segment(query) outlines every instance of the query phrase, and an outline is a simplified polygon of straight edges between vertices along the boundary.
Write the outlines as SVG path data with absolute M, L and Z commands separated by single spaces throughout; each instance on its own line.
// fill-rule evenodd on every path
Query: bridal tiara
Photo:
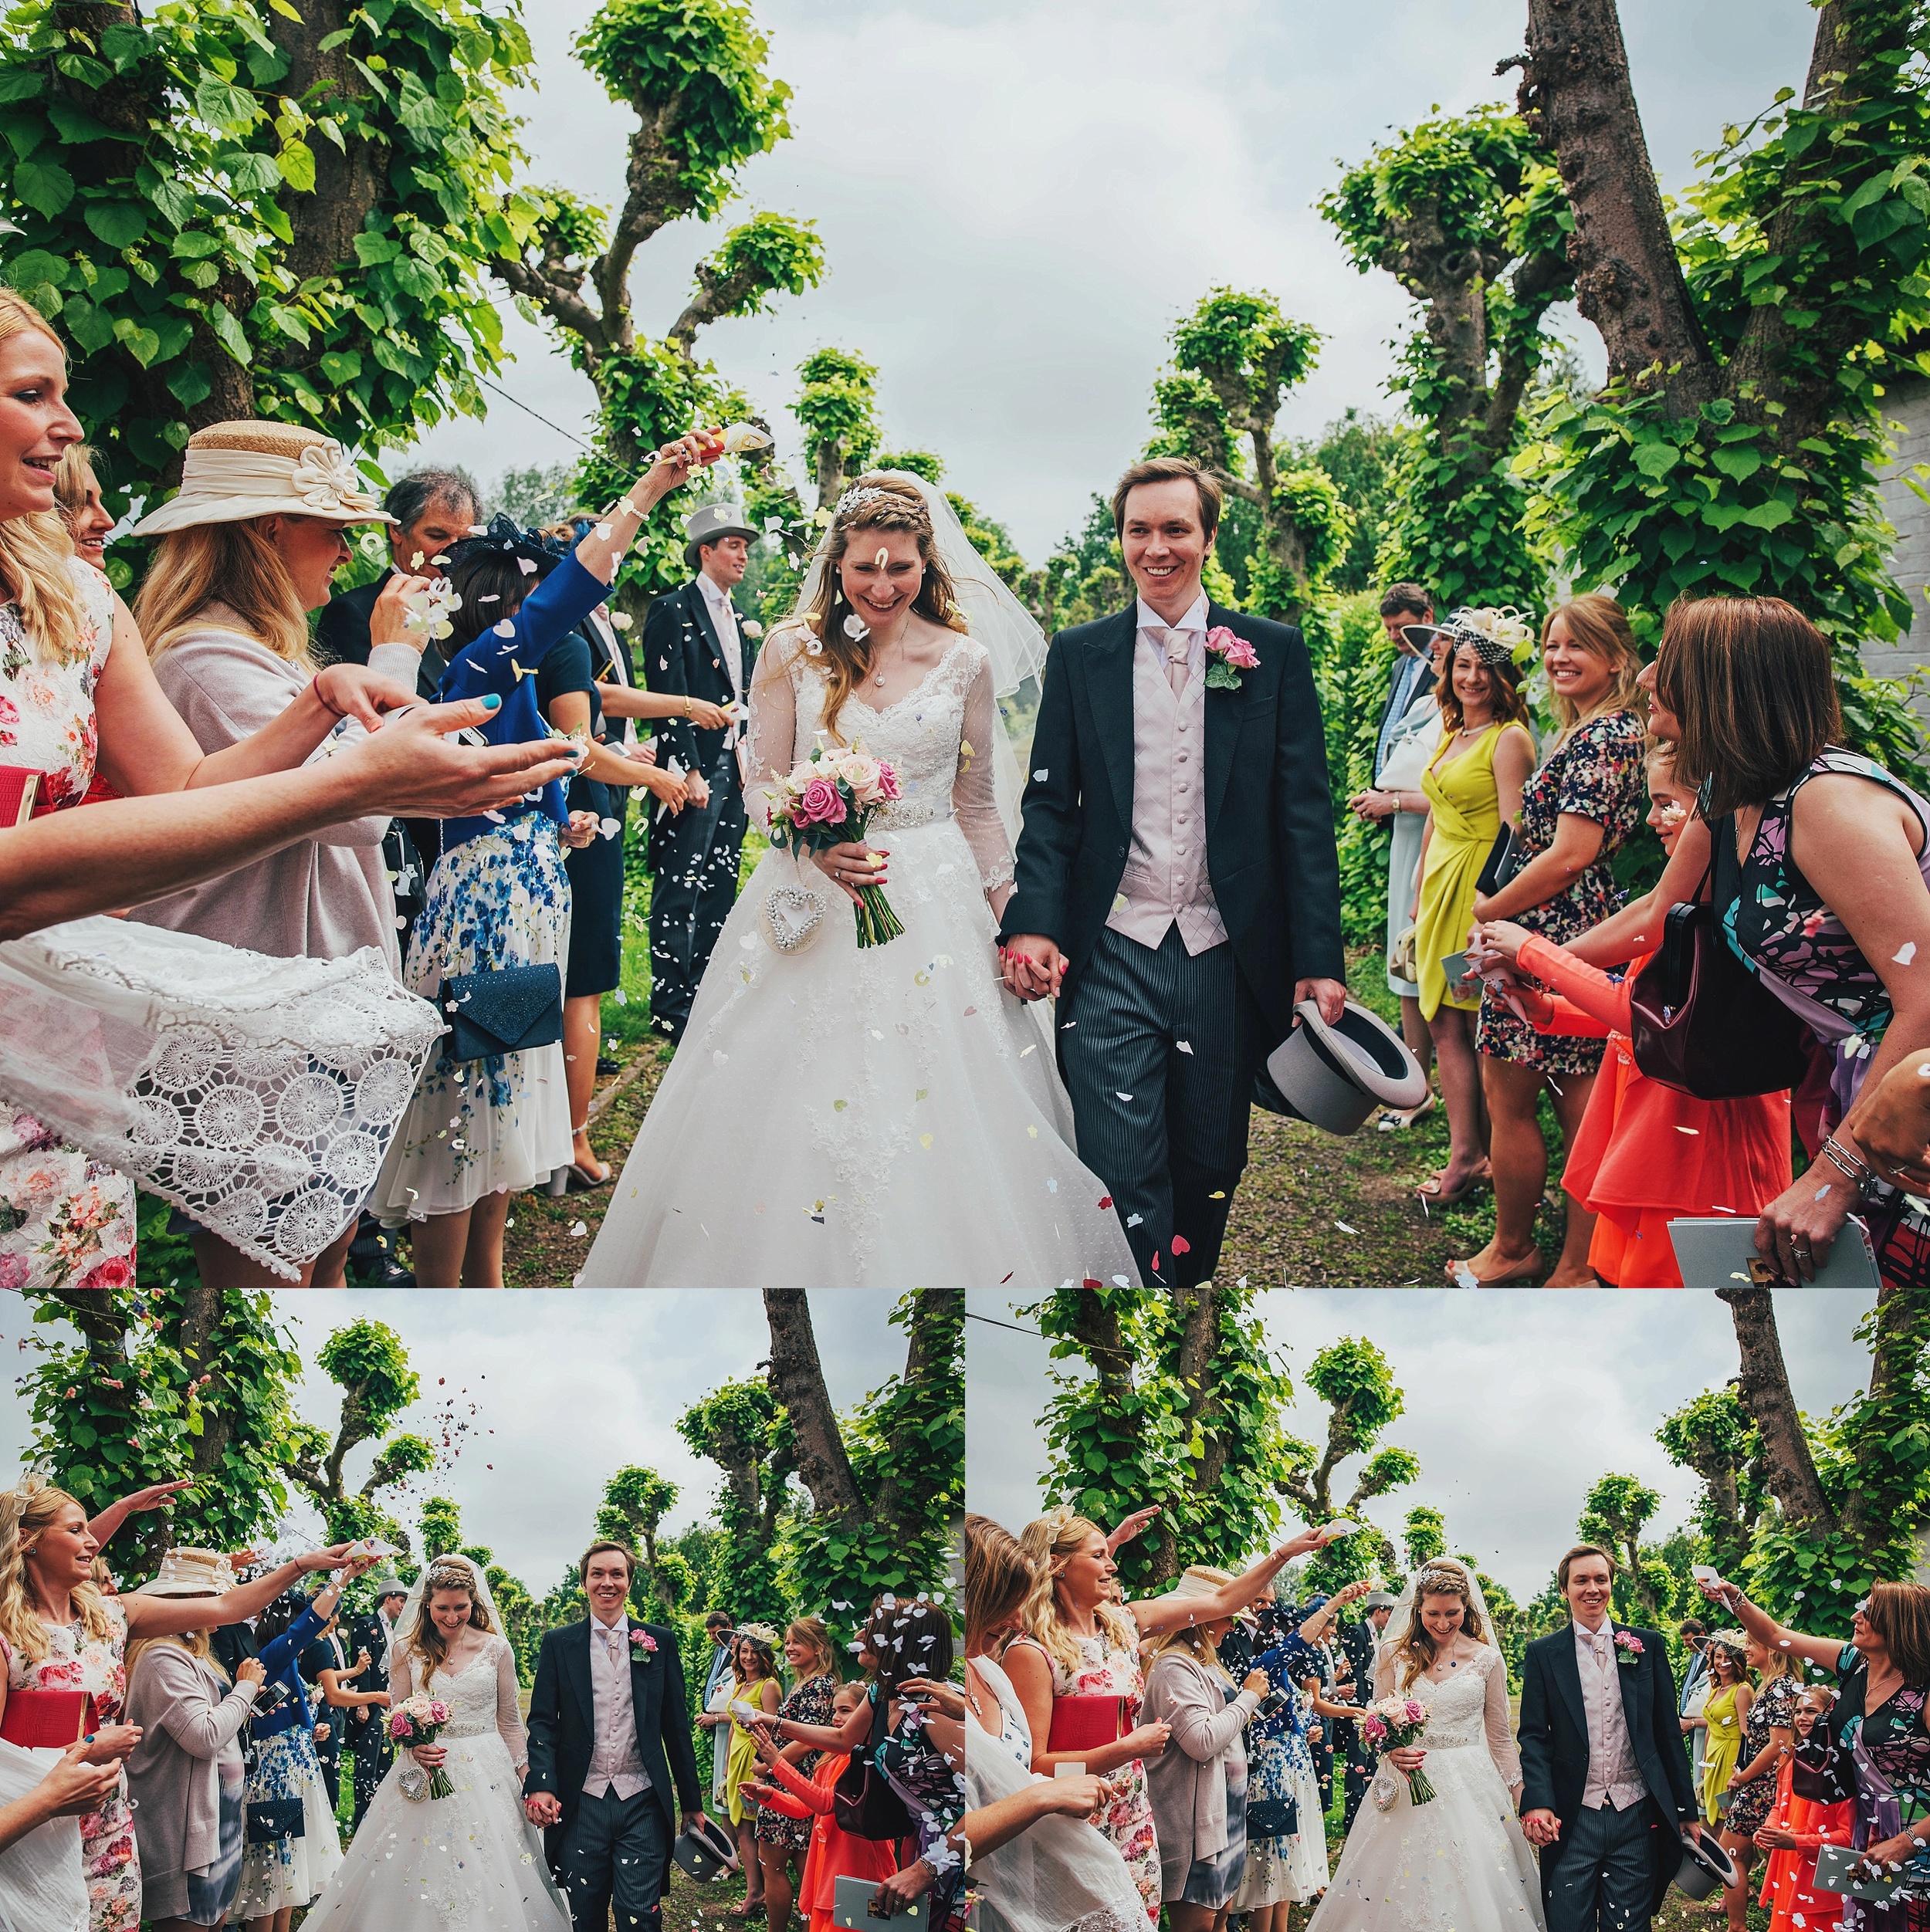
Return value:
M 846 490 L 838 500 L 835 507 L 836 514 L 841 517 L 871 502 L 897 496 L 898 492 L 876 486 L 854 486 Z

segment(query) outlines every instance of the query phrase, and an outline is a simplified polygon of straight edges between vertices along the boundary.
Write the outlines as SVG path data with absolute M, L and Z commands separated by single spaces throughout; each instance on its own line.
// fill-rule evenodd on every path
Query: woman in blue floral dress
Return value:
M 416 1277 L 424 1287 L 501 1287 L 503 1234 L 511 1192 L 529 1189 L 573 1160 L 573 1140 L 562 1044 L 459 1061 L 446 1044 L 425 1071 L 393 1142 L 375 1192 L 374 1207 L 390 1225 L 410 1224 Z M 530 742 L 551 735 L 539 706 L 537 674 L 551 648 L 608 597 L 617 567 L 648 509 L 721 452 L 721 440 L 691 435 L 660 452 L 649 470 L 568 556 L 558 560 L 537 538 L 503 519 L 455 549 L 447 576 L 462 601 L 449 611 L 451 661 L 438 692 L 442 702 L 496 695 L 503 701 L 483 733 L 493 743 Z M 561 783 L 554 781 L 503 812 L 443 821 L 442 849 L 429 880 L 405 977 L 411 990 L 435 999 L 448 976 L 564 962 L 570 899 L 561 843 L 572 822 Z
M 1639 658 L 1626 617 L 1612 598 L 1591 594 L 1551 612 L 1542 634 L 1542 663 L 1562 731 L 1552 751 L 1524 787 L 1515 840 L 1522 864 L 1506 884 L 1475 901 L 1477 920 L 1509 920 L 1561 944 L 1607 919 L 1617 902 L 1611 860 L 1647 810 Z M 1476 1037 L 1491 1124 L 1490 1153 L 1496 1201 L 1495 1238 L 1470 1260 L 1446 1265 L 1449 1281 L 1490 1286 L 1537 1279 L 1544 1263 L 1534 1238 L 1535 1218 L 1547 1179 L 1548 1158 L 1536 1113 L 1545 1088 L 1569 1147 L 1577 1135 L 1606 1044 L 1603 1040 L 1539 1034 L 1485 990 Z M 1548 1286 L 1599 1286 L 1586 1258 L 1595 1218 L 1571 1199 L 1562 1255 Z

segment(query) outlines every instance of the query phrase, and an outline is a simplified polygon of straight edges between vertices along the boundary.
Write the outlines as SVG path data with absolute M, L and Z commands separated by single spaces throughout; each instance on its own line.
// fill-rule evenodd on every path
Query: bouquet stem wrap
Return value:
M 416 1695 L 391 1709 L 386 1724 L 388 1737 L 403 1750 L 433 1743 L 451 1718 L 448 1707 L 439 1700 Z M 426 1798 L 434 1800 L 452 1795 L 455 1788 L 440 1764 L 429 1771 Z
M 1414 1746 L 1424 1736 L 1427 1716 L 1426 1707 L 1414 1699 L 1396 1693 L 1370 1704 L 1359 1722 L 1362 1741 L 1382 1753 Z M 1421 1768 L 1403 1773 L 1411 1802 L 1417 1805 L 1433 1800 L 1437 1794 Z

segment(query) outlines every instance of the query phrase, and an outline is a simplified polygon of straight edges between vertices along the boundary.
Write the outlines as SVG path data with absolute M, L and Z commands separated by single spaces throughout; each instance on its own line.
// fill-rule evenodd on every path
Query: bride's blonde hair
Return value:
M 1464 1566 L 1450 1558 L 1434 1558 L 1423 1565 L 1414 1579 L 1414 1599 L 1410 1609 L 1408 1626 L 1396 1641 L 1393 1654 L 1398 1663 L 1398 1687 L 1404 1692 L 1437 1660 L 1440 1649 L 1421 1619 L 1425 1597 L 1451 1595 L 1459 1598 L 1464 1609 L 1461 1632 L 1480 1645 L 1491 1643 L 1474 1598 L 1471 1579 Z

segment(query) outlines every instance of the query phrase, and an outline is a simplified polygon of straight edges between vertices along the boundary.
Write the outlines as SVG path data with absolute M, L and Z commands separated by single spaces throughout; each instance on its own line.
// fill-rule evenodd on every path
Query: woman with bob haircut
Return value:
M 1761 1213 L 1755 1245 L 1789 1283 L 1813 1281 L 1852 1212 L 1866 1224 L 1886 1281 L 1917 1281 L 1930 1260 L 1930 1233 L 1871 1163 L 1856 1131 L 1883 1078 L 1930 1036 L 1930 804 L 1872 760 L 1845 749 L 1829 642 L 1806 617 L 1782 599 L 1735 597 L 1678 604 L 1670 613 L 1655 667 L 1656 696 L 1680 724 L 1677 769 L 1698 791 L 1714 855 L 1712 898 L 1718 928 L 1739 956 L 1807 1024 L 1834 1061 L 1817 1162 Z

